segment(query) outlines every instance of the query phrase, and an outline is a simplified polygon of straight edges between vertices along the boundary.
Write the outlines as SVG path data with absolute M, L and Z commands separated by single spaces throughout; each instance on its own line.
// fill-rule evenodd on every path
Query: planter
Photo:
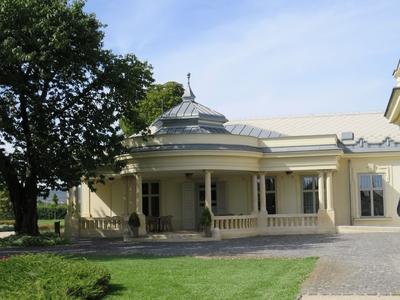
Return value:
M 204 225 L 204 236 L 207 237 L 212 237 L 211 225 L 210 227 L 210 225 L 206 225 L 205 227 Z

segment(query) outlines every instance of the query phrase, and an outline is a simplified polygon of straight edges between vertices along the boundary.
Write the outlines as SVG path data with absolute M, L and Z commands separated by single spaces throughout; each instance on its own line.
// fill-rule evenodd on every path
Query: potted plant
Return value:
M 133 212 L 130 216 L 128 220 L 128 225 L 133 235 L 133 237 L 138 237 L 139 235 L 140 220 L 138 214 L 135 212 Z
M 211 225 L 212 219 L 210 210 L 206 207 L 205 207 L 202 212 L 200 221 L 204 231 L 204 233 L 206 237 L 210 237 L 212 236 L 211 231 Z

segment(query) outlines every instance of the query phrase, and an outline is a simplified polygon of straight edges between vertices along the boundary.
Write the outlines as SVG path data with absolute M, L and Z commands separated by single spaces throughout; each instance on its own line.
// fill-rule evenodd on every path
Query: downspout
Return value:
M 350 212 L 349 210 L 350 223 L 351 227 L 353 225 L 352 210 L 352 196 L 351 198 L 352 192 L 352 184 L 351 167 L 351 161 L 352 160 L 348 159 L 348 168 L 349 182 L 348 186 L 349 198 L 349 206 Z

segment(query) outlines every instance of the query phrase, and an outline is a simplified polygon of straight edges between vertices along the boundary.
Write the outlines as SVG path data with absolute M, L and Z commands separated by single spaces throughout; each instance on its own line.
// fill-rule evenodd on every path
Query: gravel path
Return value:
M 121 255 L 138 254 L 206 256 L 213 257 L 226 256 L 249 257 L 285 257 L 290 258 L 316 256 L 320 257 L 315 270 L 303 285 L 302 293 L 313 295 L 400 295 L 400 233 L 359 233 L 357 234 L 315 235 L 281 236 L 267 236 L 208 242 L 139 242 L 123 243 L 120 239 L 96 240 L 82 240 L 73 245 L 44 248 L 19 249 L 15 248 L 0 249 L 0 256 L 26 252 L 41 252 L 46 251 L 67 254 L 80 254 Z

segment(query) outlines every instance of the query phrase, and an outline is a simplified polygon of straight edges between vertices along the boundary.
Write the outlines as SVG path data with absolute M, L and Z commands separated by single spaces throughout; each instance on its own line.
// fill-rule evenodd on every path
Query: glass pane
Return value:
M 309 192 L 304 192 L 303 195 L 303 201 L 304 209 L 304 213 L 314 213 L 313 197 L 313 193 Z
M 384 216 L 384 212 L 383 195 L 383 191 L 381 190 L 377 190 L 373 192 L 373 200 L 374 212 L 374 216 Z
M 276 214 L 276 208 L 275 197 L 275 193 L 267 193 L 266 198 L 267 199 L 266 206 L 268 214 Z
M 144 195 L 148 195 L 149 193 L 149 184 L 147 183 L 142 183 L 142 194 Z
M 359 186 L 360 190 L 364 190 L 372 188 L 371 187 L 371 179 L 370 181 L 371 176 L 369 175 L 360 175 L 359 178 Z
M 212 206 L 216 206 L 217 204 L 217 194 L 216 189 L 212 189 L 211 193 L 212 205 Z
M 375 188 L 382 189 L 383 187 L 382 175 L 373 175 L 372 178 L 373 188 Z
M 267 177 L 266 180 L 266 190 L 269 191 L 275 191 L 275 179 L 272 177 Z
M 360 191 L 361 203 L 361 216 L 371 216 L 371 196 L 370 191 Z
M 200 207 L 204 207 L 205 203 L 205 192 L 204 190 L 200 190 L 199 193 L 199 199 Z
M 142 197 L 142 204 L 143 214 L 147 216 L 149 216 L 149 204 L 148 197 Z
M 303 190 L 312 190 L 313 188 L 313 177 L 307 176 L 309 177 L 303 177 Z
M 151 183 L 151 194 L 157 194 L 158 196 L 159 192 L 159 183 Z
M 154 216 L 159 217 L 159 197 L 152 197 L 151 200 L 151 215 Z

